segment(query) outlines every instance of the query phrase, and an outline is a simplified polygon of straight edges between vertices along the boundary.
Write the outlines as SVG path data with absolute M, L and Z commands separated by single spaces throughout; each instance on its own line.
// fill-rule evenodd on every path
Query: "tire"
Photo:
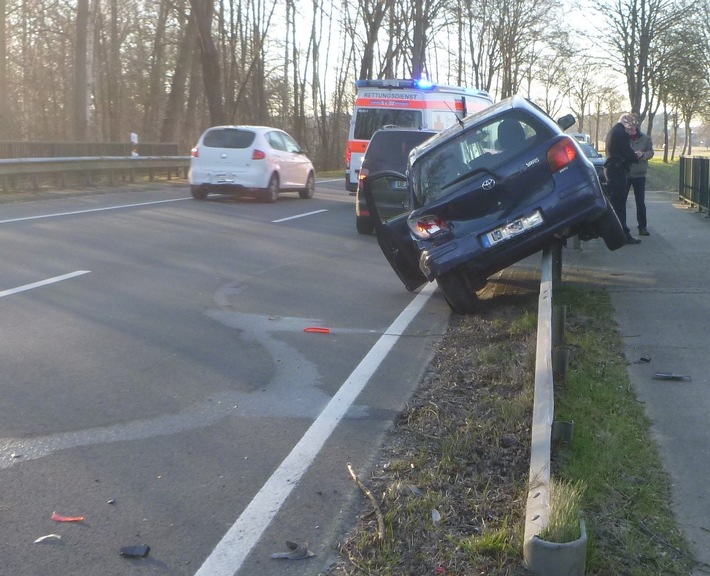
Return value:
M 625 245 L 627 241 L 625 232 L 612 206 L 607 201 L 607 210 L 601 217 L 594 221 L 593 225 L 609 250 L 613 251 Z
M 199 200 L 206 200 L 208 193 L 204 186 L 193 185 L 189 188 L 191 188 L 191 193 L 193 198 Z
M 464 269 L 454 269 L 442 275 L 436 279 L 437 283 L 452 311 L 460 315 L 472 314 L 476 312 L 478 308 L 478 298 L 476 294 L 475 286 Z
M 271 177 L 268 184 L 264 194 L 264 202 L 270 203 L 274 203 L 277 201 L 279 192 L 279 180 L 278 176 L 275 172 Z
M 315 178 L 313 173 L 311 172 L 308 176 L 305 189 L 299 190 L 299 197 L 303 199 L 310 199 L 314 197 L 315 191 Z
M 358 233 L 364 235 L 371 235 L 374 231 L 374 224 L 369 216 L 356 216 L 356 228 Z

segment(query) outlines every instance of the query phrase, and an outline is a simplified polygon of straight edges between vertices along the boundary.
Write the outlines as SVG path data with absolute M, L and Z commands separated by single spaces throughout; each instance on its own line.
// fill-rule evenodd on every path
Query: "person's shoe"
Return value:
M 639 227 L 638 232 L 640 236 L 650 236 L 650 234 L 646 228 L 644 227 Z
M 641 242 L 642 241 L 638 239 L 633 237 L 629 234 L 627 234 L 626 244 L 640 244 Z

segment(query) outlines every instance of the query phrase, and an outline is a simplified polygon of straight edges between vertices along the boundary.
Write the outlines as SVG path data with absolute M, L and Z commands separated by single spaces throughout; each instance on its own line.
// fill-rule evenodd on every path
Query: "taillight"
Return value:
M 199 157 L 199 151 L 198 147 L 193 147 L 191 150 L 191 157 L 195 158 Z
M 361 168 L 359 172 L 359 177 L 358 175 L 359 180 L 364 180 L 367 176 L 369 174 L 369 170 L 366 168 Z
M 550 170 L 553 173 L 558 171 L 566 166 L 578 156 L 577 148 L 571 140 L 567 138 L 564 138 L 553 145 L 547 152 L 547 159 Z
M 345 153 L 345 158 L 346 168 L 350 169 L 351 159 L 351 155 L 352 153 L 350 147 L 348 146 Z
M 266 158 L 266 154 L 262 151 L 258 149 L 254 149 L 252 155 L 252 160 L 259 160 L 264 159 Z
M 433 215 L 424 215 L 412 220 L 408 220 L 408 225 L 416 237 L 423 239 L 431 239 L 444 233 L 449 230 L 449 222 Z

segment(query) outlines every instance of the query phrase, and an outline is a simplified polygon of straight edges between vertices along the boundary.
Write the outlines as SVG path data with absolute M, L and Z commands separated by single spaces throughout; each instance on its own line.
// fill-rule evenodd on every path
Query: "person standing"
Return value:
M 640 244 L 640 240 L 632 236 L 626 222 L 626 206 L 629 190 L 628 181 L 628 172 L 631 165 L 638 162 L 641 152 L 636 152 L 632 147 L 630 135 L 631 130 L 636 126 L 636 118 L 631 114 L 622 114 L 617 123 L 611 128 L 606 137 L 606 151 L 605 172 L 610 201 L 626 234 L 627 244 Z
M 630 131 L 630 136 L 633 150 L 642 152 L 642 155 L 639 159 L 638 163 L 631 164 L 629 168 L 628 184 L 629 190 L 633 188 L 636 207 L 636 212 L 638 228 L 638 232 L 640 236 L 649 236 L 650 234 L 647 229 L 647 222 L 645 200 L 646 177 L 648 168 L 648 160 L 654 156 L 653 144 L 650 136 L 642 132 L 638 124 Z

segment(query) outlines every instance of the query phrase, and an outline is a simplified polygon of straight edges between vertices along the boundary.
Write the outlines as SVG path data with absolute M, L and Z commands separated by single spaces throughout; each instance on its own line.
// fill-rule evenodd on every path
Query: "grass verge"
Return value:
M 469 317 L 454 317 L 430 367 L 429 374 L 388 437 L 371 478 L 366 483 L 378 499 L 385 523 L 384 538 L 379 539 L 376 522 L 364 500 L 362 519 L 339 545 L 340 559 L 328 573 L 335 575 L 529 575 L 522 558 L 522 542 L 529 461 L 529 435 L 533 388 L 537 294 L 484 300 L 479 314 Z M 669 481 L 649 432 L 649 424 L 631 388 L 608 293 L 564 286 L 556 295 L 557 303 L 567 306 L 566 346 L 570 349 L 569 370 L 565 381 L 556 385 L 555 419 L 575 421 L 573 442 L 554 453 L 553 479 L 576 490 L 570 501 L 583 512 L 588 533 L 587 576 L 672 576 L 689 574 L 692 563 L 669 506 Z

